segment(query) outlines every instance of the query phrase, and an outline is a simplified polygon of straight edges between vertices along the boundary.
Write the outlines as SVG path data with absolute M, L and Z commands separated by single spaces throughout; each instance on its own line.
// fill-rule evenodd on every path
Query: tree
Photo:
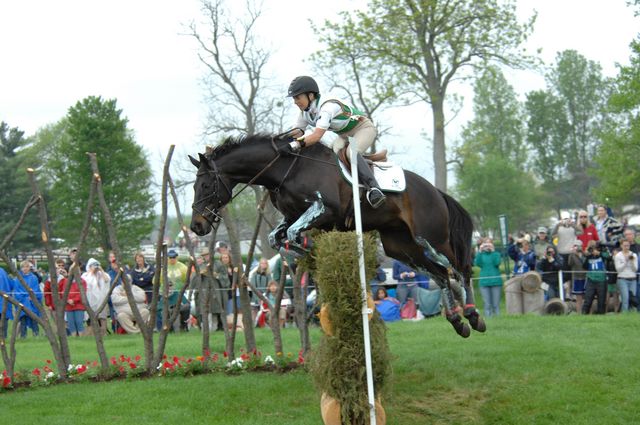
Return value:
M 600 65 L 585 58 L 573 50 L 567 50 L 557 54 L 555 66 L 547 73 L 547 89 L 543 91 L 534 91 L 527 95 L 528 128 L 527 141 L 534 150 L 533 169 L 543 182 L 543 189 L 548 195 L 547 203 L 557 210 L 588 204 L 591 199 L 590 189 L 595 183 L 590 171 L 593 166 L 594 157 L 601 142 L 600 133 L 607 119 L 606 108 L 606 97 L 609 90 L 609 82 L 603 77 Z
M 195 39 L 199 48 L 198 56 L 207 71 L 205 81 L 207 88 L 206 100 L 209 110 L 206 134 L 215 135 L 232 133 L 241 134 L 254 134 L 260 131 L 281 131 L 284 106 L 278 99 L 282 90 L 276 91 L 266 85 L 266 69 L 272 52 L 261 46 L 256 36 L 256 27 L 262 14 L 262 10 L 249 0 L 245 5 L 246 13 L 238 17 L 225 8 L 222 0 L 209 1 L 202 0 L 202 12 L 206 16 L 207 32 L 201 31 L 195 23 L 190 24 L 189 35 Z M 268 245 L 268 234 L 270 230 L 267 226 L 262 226 L 260 232 L 261 249 L 264 256 L 272 257 L 276 252 Z M 271 223 L 276 223 L 277 210 L 268 201 L 264 217 Z M 255 202 L 256 206 L 262 197 L 263 189 L 254 186 Z M 230 241 L 232 245 L 239 236 L 230 234 Z
M 596 158 L 597 168 L 593 171 L 600 179 L 600 185 L 595 190 L 596 195 L 602 200 L 615 205 L 623 205 L 624 203 L 640 201 L 640 37 L 631 43 L 632 54 L 629 66 L 620 66 L 618 75 L 615 81 L 615 89 L 609 100 L 610 110 L 615 118 L 604 133 L 602 146 Z
M 523 67 L 532 62 L 518 48 L 530 34 L 535 16 L 523 25 L 517 22 L 514 1 L 499 2 L 495 0 L 455 0 L 451 1 L 417 0 L 371 0 L 366 12 L 356 12 L 354 17 L 337 26 L 327 25 L 327 31 L 335 31 L 340 28 L 339 34 L 354 40 L 367 53 L 362 62 L 365 67 L 380 68 L 388 64 L 393 73 L 392 80 L 399 91 L 411 92 L 411 101 L 427 102 L 431 107 L 434 131 L 433 140 L 433 155 L 435 170 L 435 186 L 443 190 L 447 189 L 447 164 L 445 138 L 445 103 L 450 85 L 454 80 L 470 76 L 464 71 L 493 61 L 515 67 Z
M 54 234 L 74 243 L 78 240 L 88 198 L 92 172 L 87 152 L 95 152 L 99 163 L 105 197 L 117 228 L 117 237 L 123 250 L 137 249 L 141 240 L 149 235 L 153 226 L 155 201 L 151 192 L 152 176 L 149 164 L 141 146 L 136 143 L 131 132 L 127 127 L 128 120 L 122 117 L 122 110 L 117 109 L 116 100 L 104 100 L 100 97 L 91 96 L 80 101 L 70 108 L 67 115 L 59 124 L 65 129 L 62 133 L 45 131 L 32 149 L 38 149 L 46 142 L 54 143 L 53 155 L 42 165 L 52 180 L 50 209 L 53 221 Z M 88 247 L 100 247 L 106 252 L 111 248 L 105 223 L 101 212 L 96 207 L 92 221 L 94 224 L 87 243 Z M 51 139 L 51 134 L 57 134 L 57 138 Z
M 24 132 L 15 127 L 11 128 L 4 122 L 0 122 L 0 191 L 3 200 L 0 206 L 0 239 L 5 237 L 15 225 L 30 197 L 31 193 L 27 177 L 26 168 L 32 165 L 25 160 L 24 147 L 28 144 L 28 140 L 24 138 Z M 34 229 L 38 228 L 39 224 L 37 215 L 30 214 L 14 238 L 9 247 L 8 251 L 28 251 L 39 245 L 39 241 L 33 238 Z
M 474 84 L 474 118 L 463 130 L 463 141 L 466 150 L 471 149 L 483 154 L 506 158 L 511 162 L 522 167 L 526 160 L 526 149 L 524 143 L 523 111 L 514 89 L 506 80 L 503 74 L 498 68 L 490 66 L 484 70 Z
M 526 168 L 526 153 L 524 145 L 523 111 L 513 87 L 508 84 L 501 71 L 495 67 L 488 67 L 479 76 L 474 86 L 474 118 L 462 131 L 462 146 L 458 149 L 457 188 L 462 203 L 471 213 L 479 229 L 488 232 L 498 229 L 498 214 L 507 214 L 513 226 L 523 226 L 534 221 L 538 207 L 538 192 L 535 181 Z

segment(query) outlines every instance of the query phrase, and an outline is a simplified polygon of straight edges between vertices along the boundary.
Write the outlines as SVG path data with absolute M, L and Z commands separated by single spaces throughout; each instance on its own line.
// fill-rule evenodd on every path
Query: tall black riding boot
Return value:
M 364 185 L 367 190 L 366 195 L 367 200 L 373 208 L 377 208 L 385 202 L 386 197 L 380 189 L 373 173 L 364 159 L 361 154 L 357 154 L 357 161 L 359 180 Z

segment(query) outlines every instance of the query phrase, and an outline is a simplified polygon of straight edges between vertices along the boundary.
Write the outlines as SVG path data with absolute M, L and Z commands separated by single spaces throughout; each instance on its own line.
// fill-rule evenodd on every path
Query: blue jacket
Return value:
M 40 311 L 32 301 L 27 290 L 22 285 L 17 277 L 14 284 L 15 298 L 20 302 L 28 309 L 35 313 L 38 317 L 41 315 Z M 32 272 L 26 275 L 19 271 L 19 273 L 27 284 L 34 292 L 38 301 L 42 303 L 43 294 L 42 294 L 37 277 Z M 19 318 L 26 316 L 25 312 L 21 310 Z
M 393 278 L 400 283 L 415 283 L 415 278 L 408 278 L 410 277 L 400 278 L 400 274 L 404 272 L 416 272 L 411 268 L 398 260 L 394 260 L 393 265 Z
M 14 296 L 14 283 L 12 279 L 10 279 L 4 269 L 0 268 L 0 291 L 2 291 L 9 295 Z M 11 320 L 13 319 L 12 307 L 11 304 L 4 300 L 4 297 L 0 297 L 0 316 L 4 308 L 5 301 L 8 304 L 6 314 L 6 319 Z
M 534 251 L 530 251 L 525 254 L 514 244 L 510 244 L 508 248 L 508 254 L 515 262 L 513 273 L 516 274 L 523 274 L 530 271 L 535 270 L 536 264 L 536 257 Z

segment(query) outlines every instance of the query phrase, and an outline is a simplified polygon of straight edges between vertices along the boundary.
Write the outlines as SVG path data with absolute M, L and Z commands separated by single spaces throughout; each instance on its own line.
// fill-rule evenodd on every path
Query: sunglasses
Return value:
M 589 218 L 586 216 L 579 216 L 579 218 Z

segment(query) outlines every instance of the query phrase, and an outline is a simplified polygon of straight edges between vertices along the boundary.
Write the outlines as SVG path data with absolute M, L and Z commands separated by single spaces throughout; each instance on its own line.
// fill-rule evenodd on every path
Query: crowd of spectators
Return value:
M 506 253 L 513 262 L 512 275 L 520 275 L 533 271 L 540 273 L 546 298 L 551 299 L 561 297 L 568 301 L 575 301 L 576 312 L 584 314 L 640 310 L 637 297 L 640 290 L 638 278 L 638 254 L 640 250 L 636 240 L 636 229 L 617 220 L 605 206 L 599 206 L 592 217 L 584 210 L 580 210 L 572 217 L 568 212 L 563 212 L 559 221 L 549 232 L 546 227 L 538 227 L 536 234 L 524 232 L 515 237 L 510 236 Z M 493 294 L 484 288 L 490 284 L 502 288 L 503 277 L 498 268 L 502 261 L 501 254 L 496 251 L 490 238 L 480 238 L 476 248 L 475 265 L 480 268 L 480 286 L 484 301 L 485 315 L 489 316 L 500 313 L 496 308 L 499 303 L 500 289 Z

